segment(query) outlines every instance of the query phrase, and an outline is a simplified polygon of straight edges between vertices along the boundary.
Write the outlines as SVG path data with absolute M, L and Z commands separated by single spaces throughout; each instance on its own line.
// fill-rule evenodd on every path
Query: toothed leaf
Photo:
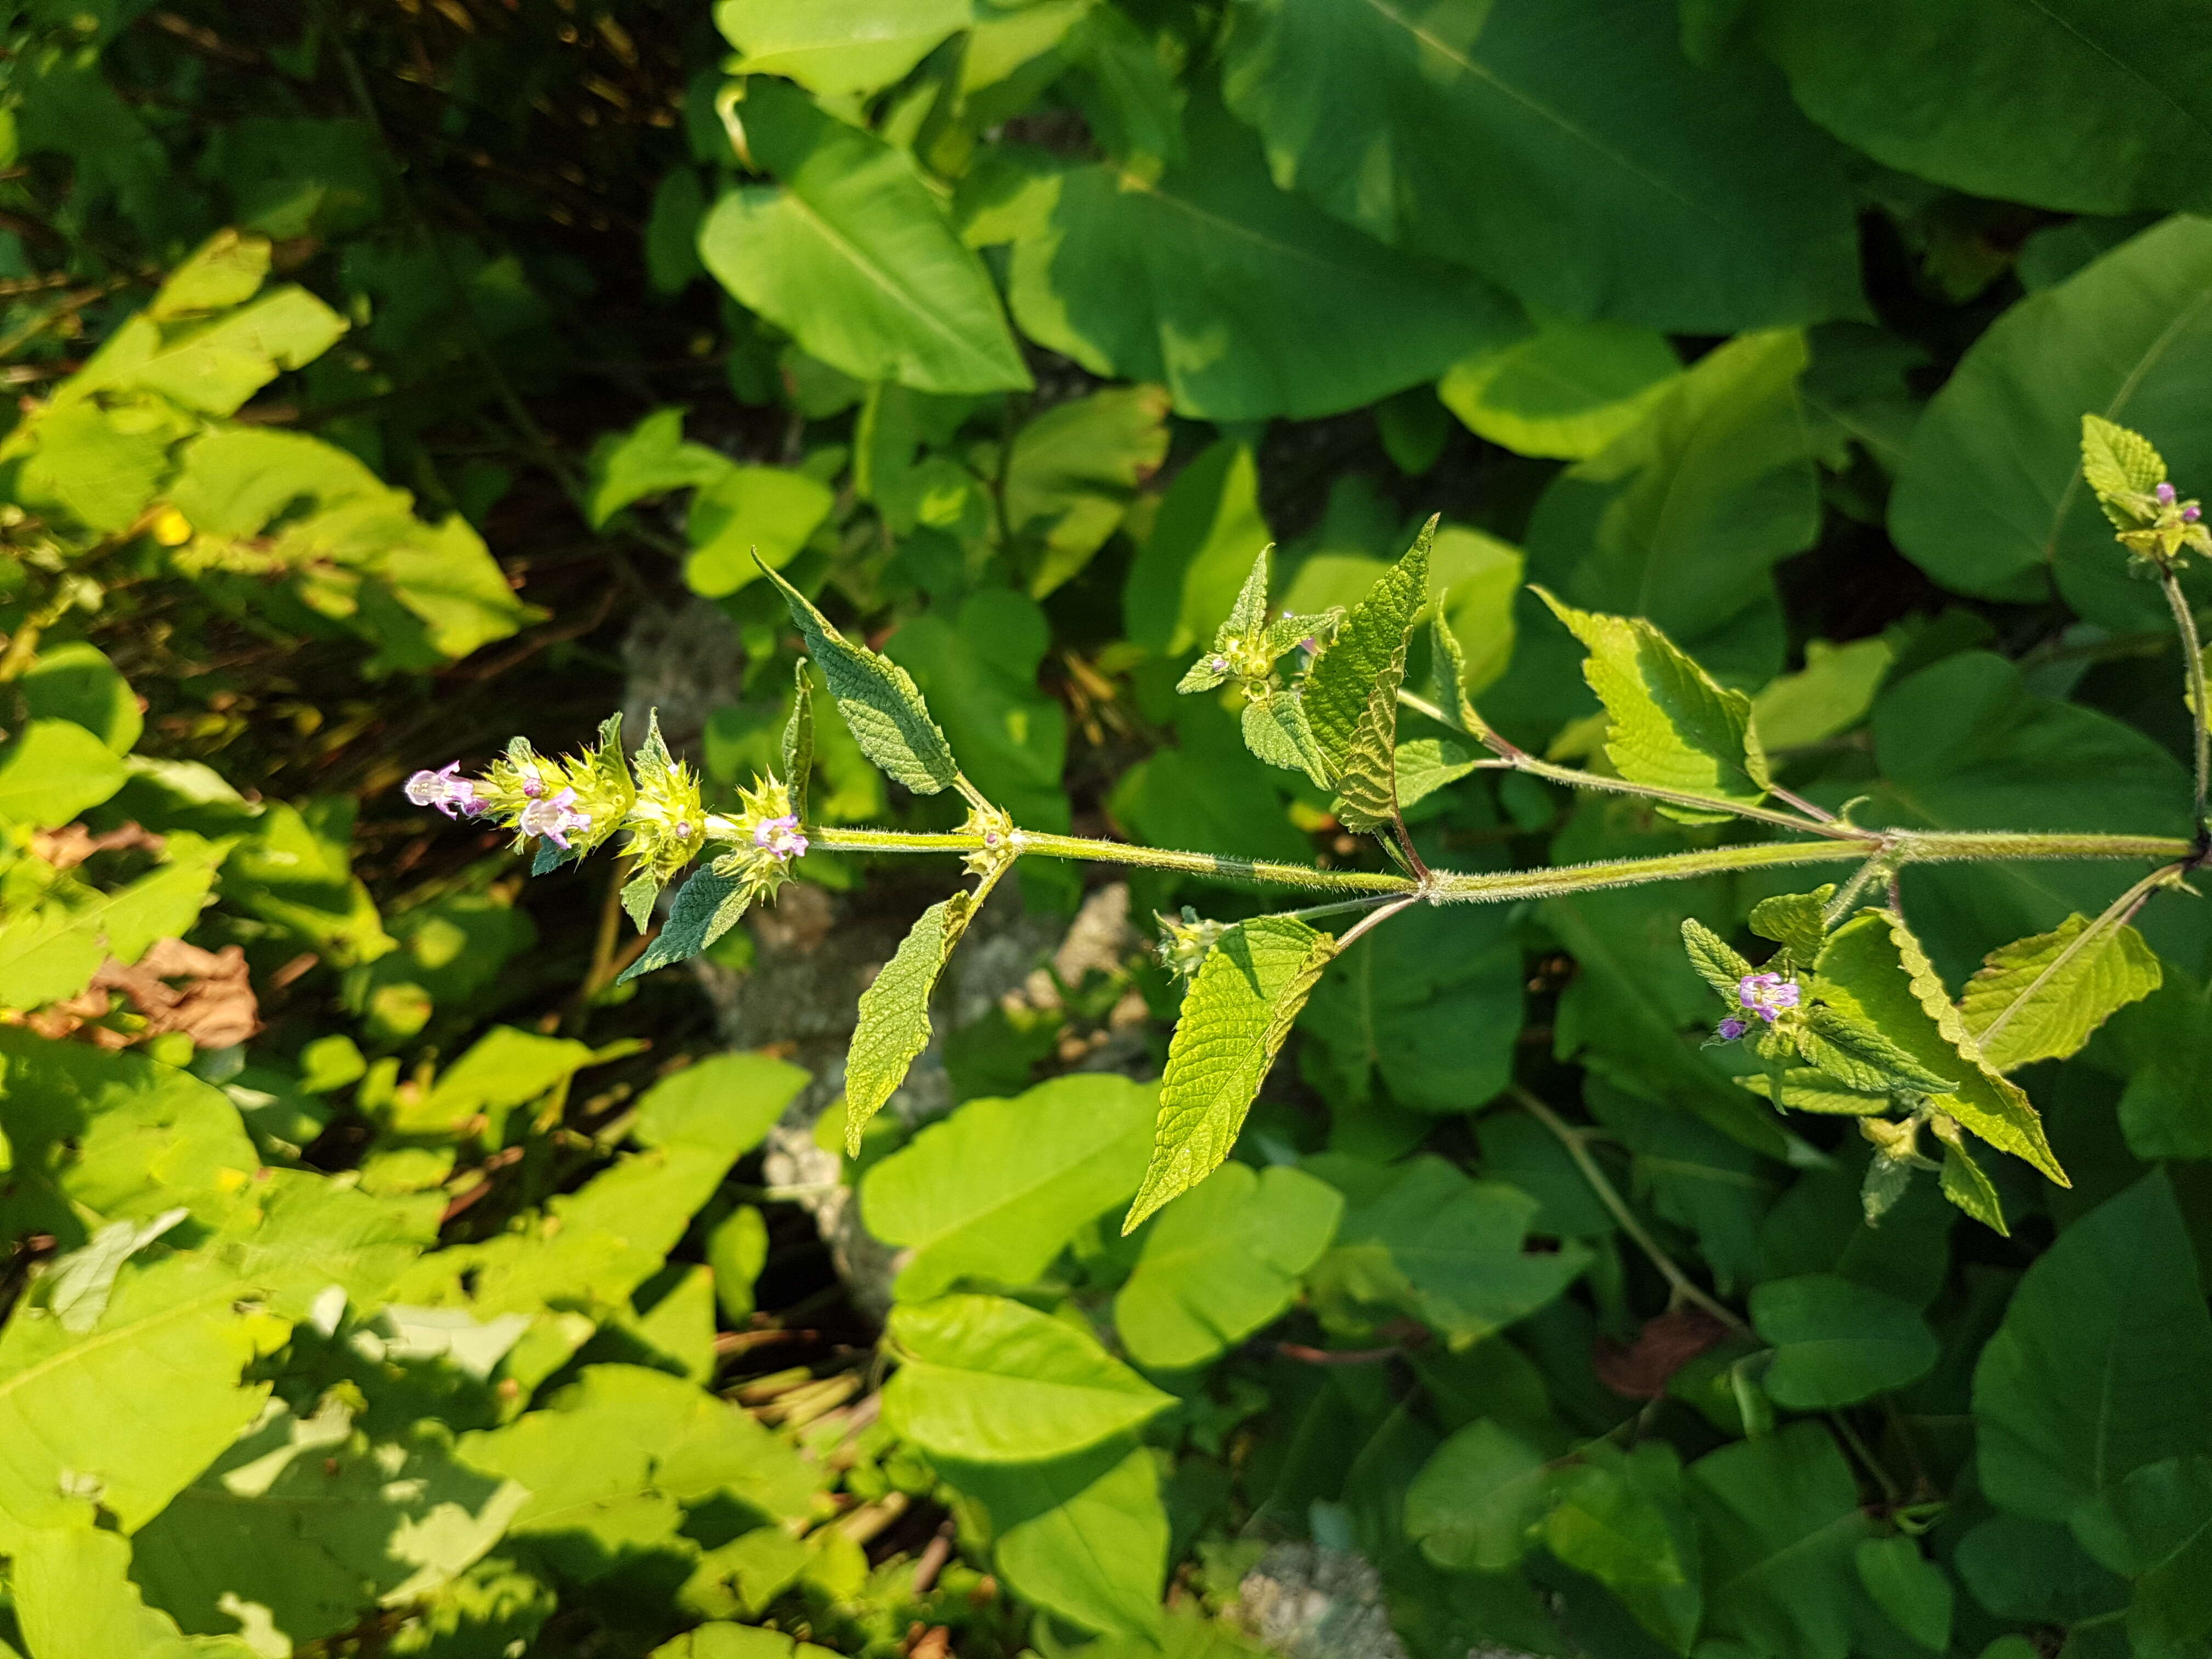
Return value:
M 1305 682 L 1306 711 L 1318 744 L 1333 772 L 1341 772 L 1377 681 L 1386 674 L 1392 677 L 1392 696 L 1403 673 L 1406 635 L 1427 598 L 1428 563 L 1437 522 L 1433 518 L 1423 529 L 1406 554 L 1378 579 L 1369 592 L 1352 611 L 1334 638 L 1317 659 Z
M 2156 991 L 2163 979 L 2159 958 L 2133 927 L 2122 925 L 2080 945 L 2088 920 L 2076 912 L 2049 933 L 2015 941 L 1994 951 L 1967 984 L 1960 1005 L 1960 1016 L 1993 1071 L 2008 1073 L 2039 1060 L 2065 1057 L 2077 1052 L 2114 1012 Z
M 942 969 L 972 916 L 975 896 L 964 890 L 926 909 L 859 1001 L 859 1020 L 848 1054 L 846 1077 L 846 1133 L 848 1150 L 857 1154 L 864 1127 L 896 1091 L 933 1034 L 928 1005 Z

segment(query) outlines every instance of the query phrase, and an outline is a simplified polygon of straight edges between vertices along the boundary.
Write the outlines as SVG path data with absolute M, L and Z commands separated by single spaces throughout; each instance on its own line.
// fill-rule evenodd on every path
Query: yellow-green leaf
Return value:
M 927 1006 L 940 972 L 973 915 L 975 896 L 963 890 L 926 910 L 859 1000 L 859 1019 L 848 1054 L 846 1074 L 846 1131 L 848 1150 L 857 1155 L 864 1127 L 898 1089 L 912 1063 L 929 1042 L 932 1029 Z
M 2067 1057 L 2080 1049 L 2112 1012 L 2156 991 L 2163 979 L 2159 958 L 2133 927 L 2124 925 L 2082 940 L 2089 921 L 2077 912 L 2049 933 L 2015 941 L 1992 951 L 1965 988 L 1959 1011 L 1991 1070 L 2006 1073 L 2041 1060 Z

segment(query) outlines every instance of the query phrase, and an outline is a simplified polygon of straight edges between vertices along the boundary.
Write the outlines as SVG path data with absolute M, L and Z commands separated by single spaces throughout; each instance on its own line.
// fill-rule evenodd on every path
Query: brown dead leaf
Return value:
M 114 830 L 94 837 L 82 823 L 73 823 L 54 830 L 34 833 L 31 847 L 34 854 L 59 870 L 73 869 L 100 852 L 140 849 L 159 854 L 164 844 L 164 838 L 143 830 L 136 822 L 127 822 Z
M 174 938 L 157 941 L 135 965 L 127 967 L 111 957 L 94 975 L 93 988 L 118 990 L 146 1021 L 145 1037 L 181 1030 L 201 1048 L 225 1048 L 245 1041 L 259 1028 L 258 1006 L 242 949 L 234 944 L 213 953 Z
M 1729 1335 L 1729 1328 L 1712 1315 L 1695 1307 L 1683 1307 L 1647 1320 L 1632 1345 L 1625 1346 L 1601 1334 L 1593 1344 L 1592 1364 L 1595 1376 L 1608 1389 L 1628 1399 L 1656 1400 L 1662 1397 L 1674 1373 Z

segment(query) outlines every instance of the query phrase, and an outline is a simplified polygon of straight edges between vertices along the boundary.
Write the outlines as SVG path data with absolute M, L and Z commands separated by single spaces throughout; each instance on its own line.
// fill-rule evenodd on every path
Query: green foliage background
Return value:
M 1788 789 L 1871 826 L 2190 835 L 2190 721 L 2165 603 L 2129 571 L 2079 464 L 2085 410 L 2147 433 L 2187 494 L 2212 462 L 2212 18 L 2175 0 L 40 0 L 9 8 L 0 86 L 0 374 L 21 398 L 0 447 L 1 1650 L 40 1659 L 361 1654 L 1109 1659 L 1288 1651 L 1775 1659 L 2191 1659 L 2212 1647 L 2211 925 L 2162 893 L 2116 963 L 2134 999 L 2101 1027 L 2013 1038 L 2068 1187 L 1988 1154 L 2008 1234 L 1961 1218 L 1925 1176 L 1874 1227 L 1858 1196 L 1870 1148 L 1832 1117 L 1771 1113 L 1702 1042 L 1714 1002 L 1680 945 L 1688 916 L 1763 951 L 1744 924 L 1788 872 L 1413 911 L 1328 963 L 1227 1164 L 1117 1239 L 1145 1172 L 1176 986 L 1135 953 L 1027 1000 L 939 1013 L 949 1115 L 884 1114 L 841 1157 L 836 1072 L 722 1047 L 685 972 L 617 982 L 641 951 L 596 870 L 525 883 L 504 839 L 407 808 L 405 775 L 527 737 L 568 748 L 690 648 L 708 702 L 670 727 L 720 806 L 778 755 L 800 641 L 764 563 L 913 677 L 969 777 L 1026 829 L 1381 870 L 1313 783 L 1248 753 L 1233 699 L 1174 694 L 1269 541 L 1279 609 L 1352 604 L 1439 512 L 1426 586 L 1488 722 L 1551 762 L 1626 770 L 1579 665 L 1603 616 L 1645 617 L 1713 674 Z M 1438 866 L 1498 871 L 1734 844 L 1743 832 L 1498 770 L 1413 715 L 1395 764 L 1416 847 Z M 1990 952 L 2106 908 L 2112 865 L 1911 868 L 1899 899 L 1953 996 Z M 961 812 L 926 767 L 887 786 L 820 698 L 809 823 L 949 830 Z M 893 940 L 953 876 L 817 851 L 833 939 Z M 1247 888 L 1140 869 L 1131 908 L 1257 916 Z M 816 1225 L 824 1200 L 901 1253 L 880 1306 Z M 709 951 L 723 984 L 808 935 L 773 908 Z M 997 903 L 1072 915 L 1085 878 L 1028 861 Z M 1320 1560 L 1336 1611 L 1287 1633 L 1258 1609 Z M 769 1184 L 772 1131 L 836 1169 L 821 1189 Z

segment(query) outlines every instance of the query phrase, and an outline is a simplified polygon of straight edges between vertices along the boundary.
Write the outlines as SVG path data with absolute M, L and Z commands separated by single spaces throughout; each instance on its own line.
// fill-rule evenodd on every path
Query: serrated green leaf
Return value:
M 1018 1286 L 1038 1279 L 1076 1232 L 1133 1192 L 1143 1171 L 1158 1105 L 1158 1088 L 1109 1075 L 1078 1075 L 1053 1079 L 1011 1099 L 972 1099 L 871 1168 L 860 1188 L 861 1212 L 872 1235 L 912 1252 L 895 1283 L 897 1295 L 910 1302 L 936 1296 L 963 1278 Z
M 1807 1012 L 1800 1034 L 1801 1051 L 1811 1064 L 1859 1091 L 1871 1093 L 1903 1089 L 1929 1094 L 1948 1094 L 1959 1086 L 1954 1079 L 1929 1070 L 1868 1023 L 1832 1007 L 1816 1007 Z
M 1231 1162 L 1164 1208 L 1146 1235 L 1141 1255 L 1113 1303 L 1115 1329 L 1133 1358 L 1152 1370 L 1185 1370 L 1208 1362 L 1279 1315 L 1291 1304 L 1302 1275 L 1328 1248 L 1343 1207 L 1342 1196 L 1326 1183 L 1290 1168 L 1275 1166 L 1257 1173 L 1243 1164 Z
M 1938 1113 L 1929 1124 L 1944 1146 L 1940 1190 L 1955 1206 L 2002 1236 L 2009 1236 L 1999 1195 L 1993 1183 L 1972 1158 L 1954 1121 Z
M 1829 1273 L 1766 1281 L 1752 1291 L 1749 1307 L 1754 1327 L 1777 1351 L 1762 1384 L 1777 1403 L 1790 1409 L 1821 1409 L 1850 1404 L 1912 1382 L 1933 1367 L 1940 1352 L 1936 1339 L 1913 1306 L 1855 1281 Z
M 814 738 L 812 683 L 805 659 L 799 659 L 793 666 L 794 696 L 792 712 L 782 732 L 780 749 L 782 779 L 787 787 L 792 813 L 802 828 L 809 823 L 808 795 L 813 765 Z
M 1682 921 L 1680 933 L 1692 968 L 1733 1011 L 1741 1006 L 1741 981 L 1755 973 L 1753 966 L 1717 933 L 1692 917 Z
M 939 974 L 972 916 L 975 896 L 964 890 L 926 909 L 860 1000 L 858 1022 L 848 1053 L 845 1080 L 847 1146 L 849 1152 L 857 1155 L 865 1126 L 899 1088 L 914 1060 L 927 1047 L 933 1031 L 928 1006 Z
M 957 785 L 960 774 L 943 733 L 933 720 L 918 689 L 905 671 L 873 651 L 848 642 L 809 600 L 772 569 L 765 573 L 781 592 L 856 742 L 868 758 L 896 781 L 917 793 L 930 794 Z
M 1229 614 L 1213 637 L 1212 647 L 1216 653 L 1226 653 L 1260 632 L 1267 612 L 1273 544 L 1261 548 L 1239 590 Z
M 2082 479 L 2089 485 L 2109 520 L 2120 529 L 2138 528 L 2144 516 L 2130 499 L 2148 496 L 2168 477 L 2167 466 L 2154 447 L 2142 434 L 2094 414 L 2083 414 L 2080 426 Z
M 1855 1090 L 1827 1073 L 1810 1067 L 1795 1066 L 1781 1070 L 1779 1109 L 1828 1114 L 1867 1116 L 1887 1114 L 1895 1103 L 1888 1091 L 1869 1092 Z M 1771 1101 L 1775 1100 L 1775 1078 L 1771 1075 L 1749 1075 L 1735 1079 L 1741 1086 Z
M 1396 690 L 1402 678 L 1407 637 L 1415 618 L 1427 600 L 1428 562 L 1437 520 L 1431 517 L 1407 551 L 1352 610 L 1306 677 L 1305 709 L 1317 744 L 1333 774 L 1344 775 L 1356 739 L 1363 744 L 1362 776 L 1375 792 L 1389 789 Z M 1387 714 L 1376 710 L 1372 696 L 1386 680 L 1389 688 Z
M 1769 781 L 1766 761 L 1750 718 L 1751 702 L 1744 694 L 1723 689 L 1649 621 L 1575 610 L 1539 586 L 1538 596 L 1587 648 L 1583 675 L 1605 707 L 1608 719 L 1606 752 L 1623 777 L 1637 781 L 1754 805 L 1765 798 Z M 1664 805 L 1658 810 L 1685 823 L 1725 822 L 1729 814 Z
M 1965 989 L 1960 1003 L 1960 1015 L 1992 1071 L 2008 1073 L 2039 1060 L 2069 1056 L 2080 1049 L 2112 1012 L 2154 992 L 2163 981 L 2160 959 L 2133 927 L 2122 924 L 2080 944 L 2089 921 L 2075 912 L 2052 931 L 1993 950 Z
M 1241 713 L 1241 730 L 1246 747 L 1260 760 L 1284 769 L 1302 772 L 1321 787 L 1328 787 L 1330 771 L 1315 738 L 1304 708 L 1303 693 L 1297 688 L 1260 687 L 1254 690 Z
M 1429 795 L 1470 775 L 1482 764 L 1480 760 L 1449 739 L 1419 738 L 1397 744 L 1394 758 L 1396 797 L 1401 809 L 1410 809 Z
M 1047 1462 L 1008 1466 L 933 1459 L 939 1474 L 960 1492 L 981 1503 L 991 1519 L 994 1563 L 1015 1593 L 1078 1625 L 1107 1633 L 1148 1637 L 1157 1629 L 1170 1532 L 1155 1453 L 1126 1437 L 1116 1437 L 1082 1453 Z
M 981 1463 L 1030 1463 L 1068 1455 L 1144 1424 L 1173 1401 L 1106 1352 L 1093 1337 L 1067 1323 L 1010 1299 L 957 1294 L 893 1309 L 885 1334 L 902 1362 L 884 1391 L 885 1421 L 929 1453 Z
M 1994 1146 L 2025 1159 L 2060 1186 L 2071 1184 L 2051 1151 L 2039 1117 L 2019 1088 L 1989 1067 L 1918 942 L 1900 918 L 1887 911 L 1868 909 L 1830 935 L 1815 968 L 1817 1000 L 1865 1021 L 1931 1073 L 1960 1074 L 1960 1087 L 1936 1098 L 1936 1106 Z
M 1431 693 L 1432 702 L 1459 730 L 1479 738 L 1489 730 L 1473 706 L 1467 690 L 1468 669 L 1463 649 L 1441 605 L 1431 618 Z
M 1832 884 L 1826 884 L 1811 893 L 1771 896 L 1754 904 L 1748 920 L 1752 931 L 1785 947 L 1800 964 L 1808 966 L 1816 960 L 1826 934 L 1824 908 L 1837 890 Z
M 1406 1531 L 1430 1560 L 1448 1570 L 1498 1573 L 1517 1564 L 1548 1502 L 1547 1459 L 1541 1450 L 1514 1431 L 1487 1418 L 1461 1429 L 1437 1448 L 1406 1491 L 1404 1518 Z
M 619 975 L 617 983 L 625 983 L 646 973 L 689 958 L 708 948 L 742 918 L 754 896 L 754 884 L 739 873 L 726 872 L 724 866 L 739 865 L 738 860 L 724 858 L 694 872 L 678 889 L 661 931 L 642 955 Z
M 660 884 L 648 870 L 639 873 L 628 881 L 621 890 L 620 901 L 623 911 L 640 932 L 643 932 L 649 924 L 660 890 Z
M 1169 1048 L 1152 1160 L 1121 1230 L 1126 1235 L 1155 1211 L 1211 1174 L 1228 1157 L 1249 1109 L 1307 997 L 1337 947 L 1334 937 L 1287 917 L 1263 915 L 1225 930 L 1193 979 Z
M 2061 1522 L 2112 1491 L 2136 1470 L 2172 1456 L 2212 1452 L 2212 1330 L 2191 1237 L 2167 1176 L 2155 1170 L 2071 1223 L 2027 1269 L 1978 1363 L 1972 1388 L 1980 1484 L 1992 1503 L 2014 1513 Z

